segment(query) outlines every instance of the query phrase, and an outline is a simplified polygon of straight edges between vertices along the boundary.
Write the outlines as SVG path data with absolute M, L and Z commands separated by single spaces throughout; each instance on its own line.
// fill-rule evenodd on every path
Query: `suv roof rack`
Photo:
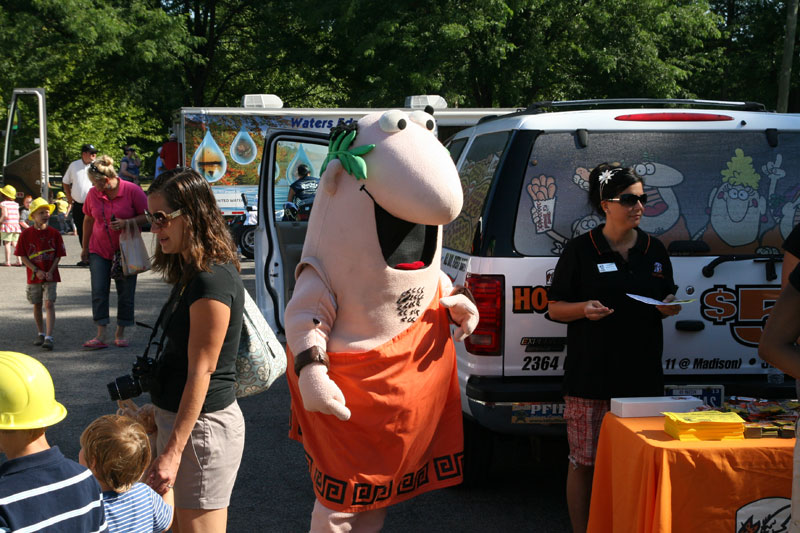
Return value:
M 607 99 L 593 99 L 558 101 L 541 101 L 533 103 L 525 109 L 510 114 L 486 116 L 479 120 L 478 124 L 500 118 L 543 113 L 548 108 L 609 107 L 622 106 L 632 107 L 647 106 L 715 107 L 748 111 L 767 112 L 766 106 L 762 103 L 750 101 L 728 101 L 693 99 L 624 98 L 611 98 Z
M 730 108 L 751 111 L 767 111 L 763 103 L 745 101 L 728 101 L 693 99 L 667 99 L 645 98 L 614 98 L 610 99 L 594 99 L 563 101 L 542 101 L 531 104 L 525 111 L 534 112 L 549 107 L 607 106 L 631 105 L 636 106 L 666 106 L 670 105 Z

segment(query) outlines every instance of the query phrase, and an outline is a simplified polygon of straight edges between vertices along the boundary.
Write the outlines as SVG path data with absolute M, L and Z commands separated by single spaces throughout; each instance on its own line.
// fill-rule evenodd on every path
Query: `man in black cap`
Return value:
M 83 208 L 83 204 L 89 191 L 93 185 L 87 174 L 87 170 L 90 164 L 96 159 L 97 153 L 97 149 L 91 144 L 84 144 L 81 149 L 81 158 L 71 163 L 64 175 L 62 183 L 67 200 L 72 207 L 72 214 L 74 223 L 78 232 L 79 243 L 82 243 L 83 235 L 83 223 L 84 217 Z M 89 262 L 81 260 L 76 265 L 88 268 Z

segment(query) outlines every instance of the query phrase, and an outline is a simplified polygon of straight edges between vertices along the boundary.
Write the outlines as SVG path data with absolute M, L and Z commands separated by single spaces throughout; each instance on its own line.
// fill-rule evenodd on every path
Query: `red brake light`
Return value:
M 673 112 L 660 112 L 656 113 L 641 113 L 616 116 L 615 120 L 624 121 L 664 122 L 699 121 L 727 121 L 734 120 L 733 117 L 725 115 L 705 113 Z
M 504 286 L 504 277 L 497 275 L 478 275 L 468 274 L 465 283 L 475 298 L 480 316 L 479 324 L 473 333 L 464 341 L 467 351 L 475 355 L 481 355 L 494 356 L 501 355 L 504 310 L 503 306 Z

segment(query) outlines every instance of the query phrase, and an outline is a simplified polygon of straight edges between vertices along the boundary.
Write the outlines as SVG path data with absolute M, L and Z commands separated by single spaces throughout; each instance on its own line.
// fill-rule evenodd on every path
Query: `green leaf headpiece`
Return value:
M 321 173 L 324 173 L 328 163 L 335 159 L 339 159 L 345 171 L 353 176 L 358 180 L 367 180 L 367 166 L 362 156 L 371 151 L 375 146 L 375 144 L 364 145 L 350 149 L 350 146 L 356 138 L 357 132 L 357 123 L 351 125 L 334 127 L 331 131 L 328 153 L 321 167 Z

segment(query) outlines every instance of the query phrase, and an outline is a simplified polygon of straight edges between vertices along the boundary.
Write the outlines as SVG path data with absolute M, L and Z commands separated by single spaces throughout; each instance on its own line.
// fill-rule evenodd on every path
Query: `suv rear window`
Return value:
M 708 255 L 779 253 L 782 242 L 800 218 L 800 133 L 779 134 L 777 147 L 770 146 L 764 133 L 733 132 L 590 132 L 587 147 L 581 148 L 574 133 L 540 134 L 533 147 L 519 199 L 514 238 L 515 249 L 523 255 L 538 256 L 559 255 L 568 239 L 589 231 L 603 221 L 588 204 L 588 174 L 600 162 L 617 162 L 625 166 L 633 166 L 644 179 L 648 200 L 640 227 L 668 244 L 673 241 L 702 240 L 709 246 Z
M 464 196 L 464 201 L 461 213 L 454 221 L 444 227 L 443 234 L 443 246 L 448 248 L 467 253 L 471 251 L 475 231 L 483 211 L 486 199 L 503 153 L 510 137 L 510 131 L 503 131 L 479 136 L 473 141 L 462 165 L 459 174 Z M 453 153 L 457 140 L 450 145 L 451 155 L 456 161 L 459 157 Z

